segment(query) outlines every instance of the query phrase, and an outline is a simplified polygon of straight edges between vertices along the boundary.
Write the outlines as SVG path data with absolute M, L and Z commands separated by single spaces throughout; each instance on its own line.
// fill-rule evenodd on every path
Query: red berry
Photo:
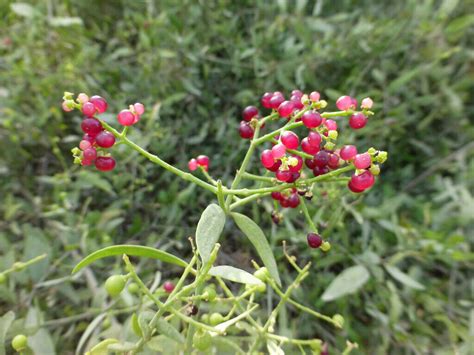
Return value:
M 239 135 L 244 139 L 249 139 L 253 138 L 254 134 L 254 130 L 251 126 L 250 124 L 249 124 L 245 121 L 241 121 L 239 128 Z
M 90 142 L 86 140 L 81 140 L 79 144 L 79 148 L 84 151 L 85 150 L 91 147 L 92 146 L 91 142 Z
M 109 132 L 105 131 L 101 131 L 96 137 L 95 140 L 98 146 L 101 147 L 105 148 L 109 148 L 113 146 L 115 142 L 115 138 L 113 134 Z
M 292 172 L 290 169 L 291 174 L 289 179 L 285 182 L 290 183 L 292 183 L 296 181 L 300 176 L 300 173 L 298 172 Z
M 198 163 L 196 159 L 192 158 L 193 159 L 190 159 L 188 163 L 188 167 L 190 171 L 195 171 L 198 167 Z
M 174 290 L 175 286 L 172 282 L 168 281 L 167 281 L 163 284 L 163 288 L 165 292 L 170 293 Z
M 84 134 L 83 138 L 82 139 L 89 142 L 89 143 L 94 144 L 95 142 L 95 136 L 92 136 L 88 134 Z
M 351 108 L 354 109 L 356 108 L 358 103 L 357 100 L 357 99 L 351 97 Z
M 274 159 L 278 159 L 283 157 L 286 153 L 286 148 L 284 144 L 280 143 L 278 143 L 272 147 L 272 154 Z
M 280 167 L 282 163 L 281 160 L 277 160 L 271 167 L 267 168 L 270 171 L 274 172 L 278 171 L 278 170 Z
M 102 157 L 97 157 L 97 159 L 95 161 L 95 165 L 98 170 L 103 171 L 110 171 L 114 169 L 116 164 L 115 160 L 111 157 L 107 157 L 101 156 Z
M 284 97 L 281 93 L 277 92 L 273 94 L 271 99 L 270 100 L 269 105 L 270 103 L 270 108 L 274 109 L 278 109 L 279 106 L 285 101 Z
M 277 180 L 284 182 L 286 182 L 291 179 L 291 177 L 292 173 L 288 170 L 279 170 L 276 172 L 276 176 Z
M 134 124 L 135 122 L 136 117 L 135 116 L 130 110 L 126 109 L 120 111 L 117 117 L 119 123 L 124 126 L 130 126 Z
M 293 208 L 297 208 L 300 203 L 300 199 L 298 194 L 296 193 L 294 193 L 290 195 L 287 200 L 288 200 L 288 207 Z
M 309 141 L 308 136 L 301 141 L 301 147 L 302 149 L 305 153 L 313 155 L 317 153 L 320 149 L 319 145 L 312 145 Z
M 295 166 L 289 165 L 289 170 L 292 172 L 299 172 L 301 169 L 303 165 L 303 159 L 299 156 L 293 156 L 293 158 L 297 159 L 298 162 Z
M 334 154 L 329 154 L 329 160 L 327 165 L 332 169 L 335 169 L 339 167 L 339 157 L 338 155 L 333 153 Z
M 92 147 L 88 148 L 83 151 L 83 156 L 85 160 L 92 161 L 96 159 L 97 153 L 96 149 Z
M 371 158 L 370 154 L 366 152 L 367 153 L 357 154 L 354 158 L 354 166 L 358 169 L 365 169 L 371 166 Z
M 365 190 L 371 187 L 372 187 L 375 182 L 375 178 L 374 177 L 370 172 L 371 171 L 366 171 L 359 175 L 354 174 L 351 178 L 350 183 L 352 187 L 358 190 Z
M 340 151 L 340 156 L 343 160 L 348 161 L 353 159 L 357 154 L 357 148 L 353 145 L 346 145 L 342 147 Z
M 314 91 L 310 93 L 309 98 L 312 102 L 316 102 L 320 100 L 320 93 L 316 91 Z
M 284 131 L 286 132 L 282 133 L 281 138 L 280 138 L 283 145 L 288 149 L 297 149 L 299 145 L 299 139 L 297 135 L 294 132 L 290 131 Z
M 99 114 L 104 113 L 107 109 L 108 105 L 106 100 L 100 96 L 97 95 L 90 97 L 89 102 L 90 102 L 95 106 Z
M 348 187 L 352 192 L 356 193 L 360 193 L 364 191 L 364 189 L 357 189 L 353 184 L 351 179 L 348 183 Z
M 278 107 L 278 112 L 281 117 L 287 117 L 291 115 L 295 107 L 294 108 L 294 103 L 291 101 L 283 101 Z
M 314 159 L 305 159 L 305 162 L 306 166 L 310 169 L 314 169 L 316 166 L 316 161 L 315 163 Z
M 316 166 L 313 170 L 313 172 L 314 176 L 318 176 L 323 175 L 329 172 L 329 170 L 326 166 L 322 167 Z
M 84 166 L 88 166 L 92 165 L 93 160 L 92 162 L 92 160 L 88 160 L 83 158 L 81 162 L 81 165 Z
M 281 193 L 282 192 L 275 191 L 271 193 L 271 195 L 272 199 L 277 200 L 278 200 L 278 201 L 282 199 L 283 197 Z
M 289 202 L 288 198 L 284 197 L 280 200 L 280 203 L 281 207 L 286 208 L 290 207 L 289 206 Z
M 93 117 L 96 112 L 96 108 L 91 102 L 87 102 L 83 104 L 82 108 L 82 112 L 85 116 L 89 117 Z
M 312 248 L 319 248 L 321 245 L 323 241 L 322 237 L 318 234 L 314 233 L 308 233 L 307 236 L 307 241 L 308 245 Z
M 259 113 L 258 109 L 254 106 L 247 106 L 242 112 L 242 117 L 244 121 L 249 121 L 253 118 L 257 116 Z
M 204 155 L 199 155 L 196 159 L 198 165 L 204 167 L 204 168 L 206 171 L 208 170 L 210 161 L 208 156 Z
M 351 116 L 349 120 L 349 124 L 351 128 L 356 129 L 360 129 L 364 127 L 367 123 L 367 117 L 363 114 L 359 112 L 352 115 Z
M 352 105 L 352 98 L 349 96 L 340 96 L 336 102 L 336 105 L 338 109 L 344 111 L 350 109 Z
M 261 154 L 261 161 L 263 166 L 268 169 L 272 167 L 275 163 L 275 161 L 273 157 L 272 151 L 268 149 L 265 149 Z
M 83 132 L 88 134 L 93 137 L 97 136 L 103 129 L 101 124 L 97 119 L 91 118 L 87 118 L 82 121 L 81 126 Z
M 328 152 L 324 150 L 317 152 L 314 157 L 314 159 L 316 166 L 321 167 L 323 167 L 327 165 L 329 161 L 330 157 Z
M 269 92 L 265 92 L 267 93 L 264 93 L 261 99 L 261 103 L 263 107 L 267 108 L 271 108 L 272 107 L 270 103 L 271 98 L 273 97 L 273 93 Z
M 322 122 L 322 118 L 320 114 L 316 111 L 308 111 L 303 114 L 302 119 L 303 124 L 308 128 L 315 128 L 319 126 Z
M 324 121 L 324 125 L 327 127 L 328 131 L 333 130 L 337 130 L 338 126 L 337 127 L 337 122 L 333 120 L 329 120 L 331 119 Z
M 319 147 L 321 143 L 322 139 L 321 135 L 317 132 L 313 131 L 310 131 L 307 137 L 310 145 Z

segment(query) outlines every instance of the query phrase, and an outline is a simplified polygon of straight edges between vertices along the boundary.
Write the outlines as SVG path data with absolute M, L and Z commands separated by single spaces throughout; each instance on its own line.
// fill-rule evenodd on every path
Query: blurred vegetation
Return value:
M 60 106 L 63 91 L 99 94 L 110 100 L 109 119 L 114 122 L 113 113 L 135 100 L 143 102 L 149 110 L 130 137 L 170 162 L 184 168 L 189 157 L 204 153 L 212 158 L 212 173 L 229 182 L 248 144 L 237 138 L 236 129 L 242 107 L 257 103 L 263 91 L 319 90 L 332 106 L 340 94 L 373 97 L 376 116 L 365 129 L 355 133 L 343 128 L 345 141 L 355 140 L 362 149 L 372 146 L 389 151 L 389 159 L 376 187 L 362 197 L 355 197 L 337 187 L 322 187 L 311 209 L 335 247 L 327 256 L 307 249 L 305 242 L 305 222 L 297 213 L 287 213 L 283 227 L 270 226 L 270 200 L 245 211 L 271 230 L 276 255 L 281 256 L 280 242 L 285 238 L 301 261 L 312 259 L 314 276 L 295 294 L 298 300 L 328 314 L 341 313 L 347 321 L 341 332 L 289 309 L 279 323 L 279 332 L 305 337 L 320 337 L 341 350 L 346 339 L 360 343 L 359 354 L 467 354 L 474 344 L 474 313 L 472 296 L 474 187 L 473 62 L 474 14 L 468 1 L 444 0 L 366 1 L 173 1 L 46 0 L 23 3 L 0 1 L 0 271 L 15 262 L 46 252 L 49 260 L 13 276 L 0 289 L 0 315 L 12 309 L 17 317 L 6 338 L 23 329 L 43 353 L 71 353 L 98 309 L 106 300 L 100 283 L 120 265 L 100 263 L 85 277 L 69 277 L 72 267 L 84 254 L 113 243 L 138 243 L 167 249 L 183 256 L 190 254 L 186 237 L 192 234 L 201 211 L 210 201 L 210 194 L 187 185 L 123 147 L 115 149 L 119 165 L 113 175 L 73 166 L 70 150 L 79 140 L 79 116 L 62 113 Z M 338 273 L 357 264 L 370 271 L 370 280 L 355 294 L 324 303 L 320 296 Z M 251 250 L 228 225 L 222 259 L 250 267 Z M 129 322 L 127 316 L 111 317 L 110 329 L 96 328 L 92 342 L 104 332 L 124 337 L 130 331 L 118 325 Z M 138 264 L 150 280 L 158 270 L 164 279 L 176 277 L 175 272 L 147 259 Z M 56 321 L 67 316 L 79 316 L 73 321 Z

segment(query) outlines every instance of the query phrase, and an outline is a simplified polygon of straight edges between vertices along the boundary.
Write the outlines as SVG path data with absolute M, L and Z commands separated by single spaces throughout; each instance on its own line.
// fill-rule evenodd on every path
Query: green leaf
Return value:
M 154 248 L 135 245 L 116 245 L 101 249 L 92 253 L 79 262 L 73 269 L 72 273 L 75 273 L 97 260 L 107 257 L 126 254 L 130 256 L 140 256 L 152 258 L 183 267 L 187 267 L 187 263 L 183 260 L 169 253 Z
M 30 18 L 34 15 L 34 8 L 30 5 L 26 3 L 18 2 L 19 3 L 14 3 L 10 5 L 12 11 L 18 15 L 23 17 Z
M 137 347 L 135 343 L 129 342 L 125 342 L 123 343 L 118 343 L 110 344 L 108 347 L 108 351 L 116 352 L 121 353 L 127 353 L 132 351 L 136 349 Z
M 385 267 L 388 273 L 395 279 L 401 283 L 409 287 L 419 290 L 423 290 L 426 288 L 422 284 L 412 278 L 407 274 L 401 271 L 401 270 L 394 266 L 389 265 L 385 265 Z
M 263 232 L 257 224 L 247 216 L 237 213 L 232 213 L 232 217 L 239 228 L 248 238 L 255 248 L 263 263 L 267 268 L 272 278 L 276 281 L 278 285 L 281 285 L 281 281 L 279 275 L 275 259 L 270 246 Z
M 96 345 L 88 352 L 86 352 L 86 355 L 107 355 L 108 353 L 108 346 L 112 344 L 117 343 L 120 341 L 118 340 L 113 338 L 109 338 L 102 341 Z
M 271 340 L 267 340 L 267 346 L 268 354 L 271 355 L 283 355 L 285 354 L 283 350 L 273 341 Z
M 218 266 L 212 267 L 209 271 L 209 275 L 216 276 L 235 282 L 252 285 L 258 285 L 263 282 L 248 272 L 235 267 L 223 265 L 224 266 Z
M 336 277 L 331 283 L 322 296 L 322 301 L 331 301 L 346 295 L 354 293 L 368 281 L 370 277 L 368 270 L 362 265 L 357 265 L 349 268 L 345 270 Z
M 0 318 L 0 355 L 4 355 L 6 354 L 6 350 L 4 346 L 5 342 L 5 338 L 6 334 L 12 323 L 15 318 L 15 315 L 13 311 L 9 311 Z
M 74 25 L 82 25 L 83 23 L 81 18 L 79 17 L 53 17 L 49 19 L 49 21 L 50 25 L 54 27 L 66 27 Z
M 221 207 L 215 204 L 210 204 L 203 212 L 197 226 L 196 235 L 196 242 L 198 251 L 201 258 L 204 263 L 208 261 L 212 250 L 217 242 L 225 224 L 225 214 Z
M 155 324 L 156 328 L 160 334 L 162 334 L 179 343 L 184 344 L 185 340 L 184 336 L 174 327 L 170 324 L 164 319 L 160 318 Z
M 56 355 L 55 347 L 54 343 L 49 331 L 45 328 L 41 328 L 32 336 L 28 336 L 28 345 L 33 351 L 34 355 L 42 355 L 46 354 L 51 355 Z

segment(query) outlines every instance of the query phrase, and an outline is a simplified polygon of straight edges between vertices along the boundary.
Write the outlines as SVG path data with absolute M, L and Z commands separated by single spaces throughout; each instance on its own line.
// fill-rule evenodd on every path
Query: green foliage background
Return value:
M 269 200 L 244 211 L 268 229 L 277 256 L 281 258 L 281 240 L 286 239 L 300 262 L 313 260 L 313 275 L 296 294 L 297 300 L 328 314 L 341 313 L 347 321 L 342 332 L 289 309 L 279 323 L 279 332 L 301 337 L 320 337 L 340 350 L 347 338 L 360 344 L 359 354 L 440 354 L 467 353 L 472 343 L 474 318 L 472 280 L 474 256 L 472 252 L 474 202 L 473 59 L 474 18 L 472 2 L 451 0 L 363 1 L 229 1 L 142 1 L 47 0 L 18 3 L 2 0 L 0 8 L 0 270 L 14 263 L 47 251 L 49 260 L 11 277 L 6 285 L 0 285 L 0 315 L 13 309 L 18 317 L 7 338 L 19 330 L 26 331 L 46 355 L 54 347 L 59 354 L 73 351 L 84 330 L 94 317 L 88 313 L 104 304 L 105 296 L 100 284 L 108 275 L 119 271 L 119 262 L 98 264 L 88 277 L 69 277 L 72 267 L 84 254 L 114 243 L 137 243 L 163 248 L 184 257 L 189 254 L 187 237 L 193 234 L 198 217 L 213 196 L 186 184 L 122 147 L 114 149 L 119 162 L 115 173 L 105 174 L 73 166 L 70 149 L 78 143 L 80 116 L 61 112 L 60 105 L 63 91 L 96 93 L 109 99 L 109 120 L 114 121 L 113 113 L 135 101 L 142 101 L 149 110 L 130 137 L 175 165 L 185 168 L 188 157 L 206 153 L 212 160 L 212 174 L 228 182 L 244 154 L 246 143 L 237 138 L 236 129 L 242 107 L 256 103 L 263 91 L 319 90 L 332 106 L 340 94 L 374 98 L 376 115 L 367 128 L 356 133 L 345 130 L 342 138 L 366 149 L 373 146 L 390 152 L 377 186 L 360 198 L 334 187 L 323 187 L 311 208 L 335 247 L 326 257 L 305 247 L 305 221 L 295 212 L 286 213 L 283 227 L 271 226 Z M 354 294 L 324 303 L 320 296 L 338 273 L 357 264 L 370 271 L 370 280 Z M 251 248 L 242 242 L 233 225 L 226 228 L 222 260 L 250 267 Z M 159 269 L 164 279 L 176 277 L 176 271 L 146 260 L 139 262 L 145 278 L 149 278 Z M 284 282 L 293 276 L 280 259 Z M 398 278 L 386 270 L 393 266 L 407 275 Z M 118 332 L 125 317 L 113 320 L 111 328 Z M 410 287 L 411 280 L 418 280 L 422 287 Z M 65 323 L 56 319 L 79 316 Z

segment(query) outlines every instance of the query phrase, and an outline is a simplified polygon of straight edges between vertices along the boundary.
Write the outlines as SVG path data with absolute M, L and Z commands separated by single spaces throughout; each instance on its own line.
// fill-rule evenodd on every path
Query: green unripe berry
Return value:
M 337 327 L 340 328 L 342 328 L 344 324 L 344 320 L 343 316 L 339 314 L 335 314 L 332 318 L 332 319 Z
M 126 281 L 124 277 L 121 275 L 112 275 L 106 280 L 105 284 L 105 288 L 107 292 L 111 297 L 115 297 L 121 293 L 125 286 Z
M 380 166 L 375 164 L 372 164 L 369 170 L 372 174 L 372 175 L 377 176 L 380 174 Z
M 137 294 L 139 291 L 139 286 L 135 283 L 133 282 L 128 285 L 128 291 L 132 294 Z
M 0 273 L 0 284 L 2 284 L 6 282 L 6 275 L 5 275 L 2 273 Z
M 376 158 L 377 162 L 382 163 L 383 163 L 387 160 L 388 156 L 388 155 L 386 151 L 380 151 L 377 156 Z
M 22 262 L 15 262 L 12 266 L 13 270 L 19 272 L 17 271 L 21 271 L 25 269 L 25 264 Z
M 266 284 L 264 283 L 260 283 L 262 284 L 258 284 L 256 288 L 256 291 L 262 293 L 266 291 Z
M 328 131 L 328 137 L 333 140 L 336 140 L 338 137 L 338 132 L 335 130 L 332 130 Z
M 329 242 L 325 241 L 321 244 L 320 249 L 325 252 L 326 252 L 330 250 L 331 248 L 331 244 Z
M 206 331 L 199 330 L 194 334 L 193 339 L 193 347 L 201 351 L 204 351 L 210 347 L 212 342 L 212 338 L 210 334 Z
M 18 352 L 22 351 L 23 350 L 27 347 L 27 338 L 25 335 L 21 334 L 17 335 L 12 339 L 12 340 L 11 344 L 14 350 Z
M 253 275 L 257 278 L 263 282 L 267 282 L 266 281 L 269 276 L 269 273 L 267 268 L 265 267 L 261 267 L 261 268 L 255 271 Z
M 209 318 L 210 320 L 209 314 L 205 313 L 207 314 L 203 314 L 201 317 L 201 321 L 204 323 L 209 323 Z
M 209 317 L 209 323 L 214 326 L 218 324 L 223 322 L 224 321 L 224 317 L 219 313 L 212 313 Z
M 215 299 L 217 295 L 215 288 L 207 286 L 204 290 L 204 291 L 203 295 L 206 296 L 206 300 L 210 302 L 213 302 Z

